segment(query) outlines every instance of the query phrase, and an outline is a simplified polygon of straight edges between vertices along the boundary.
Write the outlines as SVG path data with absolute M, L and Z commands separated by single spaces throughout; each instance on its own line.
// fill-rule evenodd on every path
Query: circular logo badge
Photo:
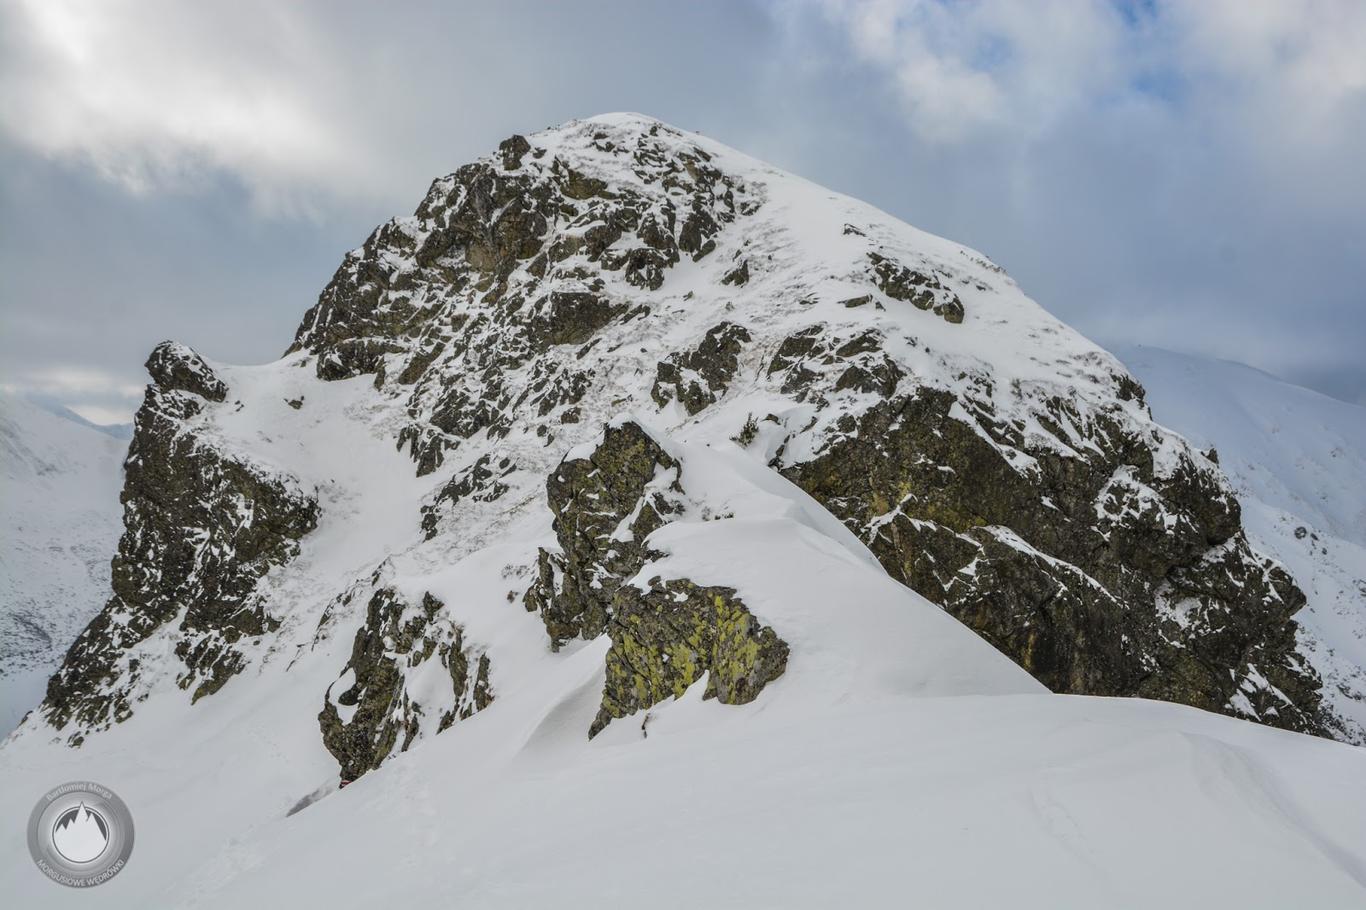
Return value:
M 44 795 L 31 813 L 28 828 L 28 843 L 31 854 L 39 869 L 52 880 L 71 887 L 90 887 L 104 883 L 124 869 L 133 847 L 134 827 L 132 816 L 125 803 L 108 788 L 91 781 L 78 781 L 60 785 Z

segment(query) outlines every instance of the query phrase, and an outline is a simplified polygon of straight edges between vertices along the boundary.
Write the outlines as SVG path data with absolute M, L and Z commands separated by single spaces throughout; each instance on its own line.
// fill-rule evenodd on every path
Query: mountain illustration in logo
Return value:
M 53 845 L 64 858 L 73 863 L 86 863 L 97 859 L 105 850 L 109 841 L 109 829 L 105 818 L 98 812 L 88 807 L 83 802 L 60 814 L 55 822 L 52 834 Z

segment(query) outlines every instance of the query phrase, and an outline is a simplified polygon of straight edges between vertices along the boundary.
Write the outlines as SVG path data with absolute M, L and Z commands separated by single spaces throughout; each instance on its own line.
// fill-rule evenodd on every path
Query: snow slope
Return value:
M 504 908 L 555 904 L 571 908 L 637 902 L 666 907 L 987 906 L 1354 906 L 1366 899 L 1366 751 L 1159 702 L 1054 696 L 951 618 L 883 573 L 866 549 L 809 497 L 720 438 L 669 442 L 698 511 L 654 533 L 661 556 L 645 573 L 735 587 L 765 623 L 782 629 L 794 652 L 788 671 L 747 707 L 700 700 L 701 681 L 680 698 L 586 738 L 603 684 L 604 638 L 550 653 L 538 623 L 504 595 L 546 531 L 546 517 L 534 509 L 512 516 L 498 539 L 447 563 L 396 546 L 381 566 L 384 582 L 455 603 L 470 635 L 490 650 L 498 699 L 449 734 L 424 741 L 341 792 L 312 720 L 350 635 L 346 627 L 291 649 L 263 655 L 246 677 L 192 707 L 174 687 L 159 687 L 129 720 L 71 750 L 37 727 L 10 739 L 0 753 L 0 811 L 19 819 L 53 782 L 91 776 L 127 800 L 138 822 L 137 846 L 127 870 L 99 889 L 101 907 L 373 906 L 377 901 Z M 363 547 L 417 535 L 390 502 L 415 482 L 409 470 L 384 472 L 393 485 L 367 494 L 352 485 L 400 462 L 368 405 L 363 380 L 321 384 L 290 361 L 259 368 L 221 368 L 252 420 L 220 428 L 252 440 L 259 456 L 326 487 L 323 523 L 272 582 L 299 610 L 290 620 L 308 642 L 315 620 L 309 592 L 359 567 L 352 563 Z M 88 896 L 54 886 L 29 863 L 20 825 L 0 835 L 0 861 L 15 906 L 86 906 Z M 307 394 L 300 432 L 284 441 L 277 431 L 293 412 L 276 393 L 282 381 Z
M 0 398 L 0 732 L 9 733 L 25 713 L 41 701 L 46 682 L 77 633 L 103 605 L 109 594 L 109 564 L 121 529 L 119 495 L 127 441 L 23 399 L 7 396 Z
M 1325 681 L 1324 694 L 1340 714 L 1366 724 L 1366 409 L 1286 382 L 1240 363 L 1200 358 L 1142 345 L 1115 351 L 1144 385 L 1155 416 L 1202 448 L 1214 447 L 1242 505 L 1244 526 L 1255 547 L 1284 563 L 1303 589 L 1309 602 L 1299 616 L 1303 648 Z

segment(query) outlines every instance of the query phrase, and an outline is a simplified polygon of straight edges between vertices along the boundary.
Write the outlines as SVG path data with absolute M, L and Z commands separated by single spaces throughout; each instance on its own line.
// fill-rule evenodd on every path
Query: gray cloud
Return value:
M 607 110 L 638 110 L 698 130 L 989 253 L 1049 309 L 1101 342 L 1131 340 L 1245 361 L 1353 401 L 1365 394 L 1366 185 L 1359 164 L 1366 152 L 1366 6 L 1349 2 L 974 2 L 744 3 L 406 4 L 270 3 L 7 2 L 0 13 L 0 368 L 3 382 L 112 414 L 131 407 L 143 356 L 161 337 L 176 337 L 223 361 L 258 362 L 277 356 L 341 256 L 385 216 L 411 210 L 430 179 L 490 150 L 504 136 Z

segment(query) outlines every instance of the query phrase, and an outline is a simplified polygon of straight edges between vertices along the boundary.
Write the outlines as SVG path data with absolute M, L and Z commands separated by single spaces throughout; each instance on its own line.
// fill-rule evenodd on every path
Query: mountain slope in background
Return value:
M 58 414 L 34 402 L 6 395 L 0 402 L 0 554 L 0 730 L 8 733 L 25 713 L 41 702 L 48 677 L 57 667 L 71 642 L 107 600 L 109 561 L 121 532 L 119 494 L 126 441 L 71 415 Z
M 1304 631 L 1304 649 L 1326 683 L 1324 693 L 1338 712 L 1366 728 L 1366 547 L 1366 408 L 1336 400 L 1237 363 L 1199 358 L 1148 347 L 1117 348 L 1116 353 L 1145 386 L 1154 415 L 1202 448 L 1216 447 L 1221 466 L 1237 491 L 1247 532 L 1254 545 L 1286 565 L 1307 595 L 1307 608 L 1296 617 Z
M 1050 317 L 983 256 L 719 145 L 637 115 L 608 115 L 504 142 L 497 153 L 436 181 L 413 216 L 391 220 L 347 256 L 280 361 L 252 368 L 216 363 L 171 341 L 156 347 L 125 468 L 124 521 L 107 605 L 76 639 L 43 704 L 0 751 L 0 809 L 20 818 L 52 778 L 93 777 L 119 791 L 138 817 L 138 855 L 101 893 L 111 907 L 386 902 L 583 906 L 643 899 L 662 906 L 883 904 L 1088 906 L 1154 903 L 1347 904 L 1366 894 L 1366 796 L 1350 783 L 1366 772 L 1361 750 L 1266 725 L 1347 737 L 1358 730 L 1325 699 L 1297 614 L 1305 598 L 1291 577 L 1247 542 L 1236 495 L 1211 459 L 1153 420 L 1139 386 L 1115 358 Z M 23 903 L 78 902 L 28 869 L 5 869 Z M 1181 700 L 1234 718 L 1153 701 L 1058 697 L 1047 690 Z M 21 837 L 9 833 L 3 861 L 26 866 Z

